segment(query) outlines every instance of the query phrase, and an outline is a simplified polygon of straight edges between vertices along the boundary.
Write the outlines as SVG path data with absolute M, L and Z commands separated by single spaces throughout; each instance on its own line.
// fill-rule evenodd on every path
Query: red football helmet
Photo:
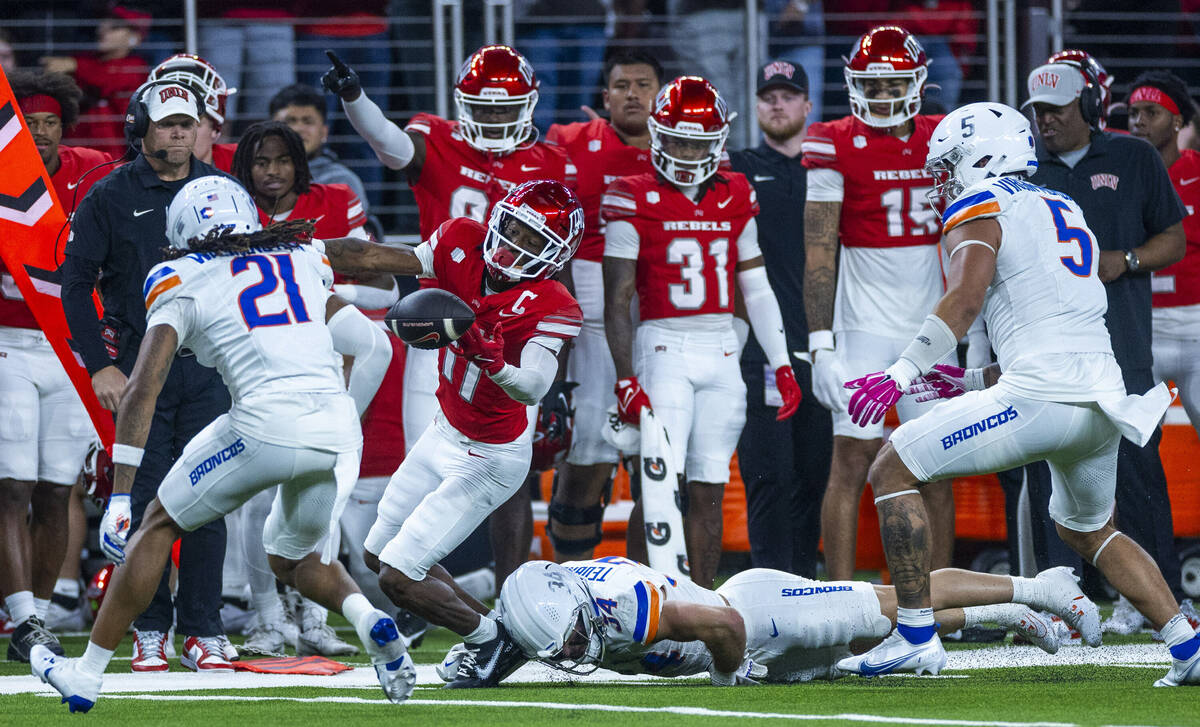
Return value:
M 916 115 L 921 107 L 924 86 L 928 75 L 928 58 L 916 37 L 903 28 L 896 26 L 882 26 L 873 29 L 858 39 L 844 70 L 852 113 L 857 118 L 872 127 L 887 128 L 898 126 Z M 908 81 L 908 91 L 900 98 L 868 98 L 862 85 L 865 79 L 900 78 Z M 889 104 L 889 111 L 885 116 L 872 113 L 871 106 L 878 106 Z
M 207 115 L 211 117 L 219 130 L 224 121 L 227 98 L 236 92 L 237 88 L 227 88 L 223 79 L 212 65 L 197 55 L 180 53 L 172 56 L 162 62 L 152 70 L 148 77 L 149 81 L 168 80 L 188 84 L 203 92 Z
M 1083 71 L 1085 78 L 1089 84 L 1095 79 L 1101 93 L 1098 124 L 1101 130 L 1106 128 L 1109 108 L 1112 104 L 1112 85 L 1115 80 L 1097 60 L 1085 51 L 1077 49 L 1065 49 L 1051 55 L 1046 62 L 1051 63 L 1065 63 L 1077 66 Z
M 93 441 L 85 458 L 83 472 L 85 494 L 91 498 L 101 512 L 105 510 L 112 491 L 113 481 L 113 463 L 108 452 L 98 441 Z
M 697 76 L 681 76 L 666 84 L 658 93 L 648 122 L 652 164 L 667 180 L 680 185 L 698 185 L 717 172 L 728 134 L 732 118 L 722 97 L 708 81 Z M 689 147 L 696 151 L 703 150 L 703 156 L 697 159 L 682 159 L 677 154 Z M 667 152 L 666 144 L 676 147 L 673 154 Z
M 537 416 L 537 423 L 533 438 L 530 472 L 540 472 L 554 469 L 563 462 L 571 446 L 574 420 L 574 409 L 571 405 L 571 392 L 578 384 L 574 383 L 556 382 L 541 402 Z
M 578 249 L 584 229 L 584 212 L 576 195 L 562 183 L 549 180 L 528 181 L 513 189 L 492 208 L 488 223 L 488 233 L 484 241 L 483 252 L 486 267 L 497 279 L 513 281 L 545 279 L 558 272 Z M 512 236 L 520 231 L 523 226 L 543 239 L 541 249 L 533 250 L 528 240 L 514 240 Z
M 99 570 L 92 578 L 86 590 L 86 594 L 92 615 L 93 621 L 98 613 L 110 582 L 115 565 L 110 563 Z
M 533 133 L 532 115 L 538 99 L 538 83 L 532 67 L 524 57 L 511 47 L 503 45 L 490 45 L 479 49 L 466 60 L 461 69 L 455 85 L 454 96 L 462 139 L 481 152 L 507 153 L 513 151 Z M 501 121 L 492 121 L 493 115 L 505 112 L 516 113 L 514 118 Z M 476 115 L 483 115 L 487 120 L 477 120 Z

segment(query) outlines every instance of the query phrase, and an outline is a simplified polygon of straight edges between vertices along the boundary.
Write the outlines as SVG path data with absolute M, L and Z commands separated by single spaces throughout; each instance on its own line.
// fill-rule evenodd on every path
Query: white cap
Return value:
M 1038 67 L 1028 75 L 1027 86 L 1030 97 L 1020 108 L 1025 108 L 1035 103 L 1044 103 L 1056 106 L 1066 106 L 1079 97 L 1087 84 L 1079 68 L 1073 65 L 1060 63 L 1050 63 Z
M 156 123 L 170 116 L 180 114 L 185 115 L 199 122 L 195 92 L 183 85 L 173 84 L 154 85 L 146 90 L 144 99 L 146 104 L 150 120 Z

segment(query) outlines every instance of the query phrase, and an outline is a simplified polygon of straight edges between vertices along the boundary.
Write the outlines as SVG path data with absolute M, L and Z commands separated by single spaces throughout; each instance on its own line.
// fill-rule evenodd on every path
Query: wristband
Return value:
M 901 354 L 901 358 L 911 362 L 918 370 L 913 377 L 929 371 L 949 353 L 955 351 L 958 344 L 958 339 L 944 321 L 931 312 L 925 319 L 917 335 Z
M 963 385 L 964 391 L 982 390 L 987 388 L 984 373 L 985 368 L 973 368 L 964 370 L 963 377 Z
M 140 466 L 144 453 L 144 449 L 139 447 L 135 447 L 118 443 L 114 443 L 112 450 L 112 460 L 114 464 L 126 465 L 136 468 Z
M 819 330 L 817 331 L 811 331 L 808 338 L 809 342 L 809 353 L 819 349 L 832 350 L 835 348 L 834 341 L 834 336 L 831 330 Z

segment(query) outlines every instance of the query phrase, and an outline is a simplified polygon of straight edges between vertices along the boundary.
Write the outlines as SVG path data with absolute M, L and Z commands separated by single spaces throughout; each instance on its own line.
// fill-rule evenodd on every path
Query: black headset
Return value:
M 196 87 L 189 83 L 172 80 L 153 80 L 142 84 L 132 95 L 126 112 L 123 130 L 126 141 L 133 149 L 137 150 L 137 144 L 149 131 L 150 118 L 147 104 L 145 100 L 146 94 L 155 87 L 168 86 L 182 86 L 193 94 L 197 109 L 197 118 L 203 118 L 207 111 L 203 98 L 204 96 Z
M 1080 70 L 1085 80 L 1085 85 L 1081 92 L 1079 98 L 1081 115 L 1090 128 L 1098 128 L 1103 115 L 1103 89 L 1099 79 L 1089 64 L 1070 63 Z

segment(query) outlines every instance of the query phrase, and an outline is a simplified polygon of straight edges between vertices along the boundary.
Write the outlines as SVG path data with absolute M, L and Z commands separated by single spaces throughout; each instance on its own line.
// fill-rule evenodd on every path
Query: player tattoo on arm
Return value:
M 928 607 L 930 595 L 929 574 L 930 567 L 931 535 L 923 502 L 919 497 L 903 496 L 893 498 L 877 503 L 883 543 L 898 602 L 901 607 L 916 608 Z
M 168 325 L 156 325 L 148 330 L 140 346 L 136 363 L 118 408 L 115 427 L 115 442 L 138 448 L 145 447 L 154 413 L 156 401 L 168 375 L 178 347 L 178 337 L 175 329 Z M 136 468 L 125 465 L 115 465 L 113 491 L 117 493 L 128 493 L 131 489 Z
M 627 378 L 634 375 L 632 360 L 633 325 L 629 310 L 636 287 L 636 260 L 605 256 L 602 265 L 605 294 L 605 332 L 613 359 L 618 379 Z
M 841 202 L 807 202 L 805 206 L 804 225 L 804 240 L 806 260 L 803 294 L 806 313 L 810 330 L 827 330 L 832 328 L 834 301 L 836 286 L 836 260 L 841 207 Z
M 392 247 L 355 238 L 338 238 L 324 241 L 326 255 L 335 271 L 349 274 L 374 272 L 407 275 L 417 275 L 423 271 L 419 260 L 411 250 Z

